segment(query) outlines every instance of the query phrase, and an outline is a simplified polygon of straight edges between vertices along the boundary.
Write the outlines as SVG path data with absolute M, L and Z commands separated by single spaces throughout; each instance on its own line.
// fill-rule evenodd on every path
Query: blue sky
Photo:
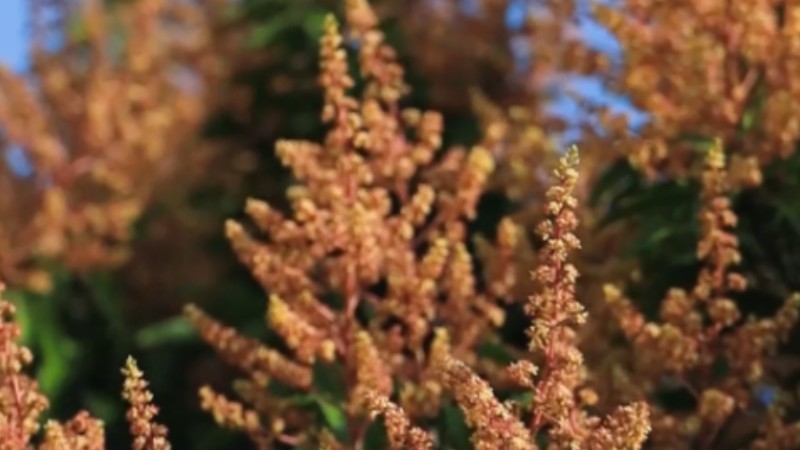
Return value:
M 0 64 L 17 71 L 23 70 L 26 64 L 27 48 L 25 6 L 25 0 L 0 0 L 1 4 L 0 9 Z M 30 168 L 20 148 L 16 147 L 7 148 L 3 156 L 15 171 L 20 175 L 24 176 L 30 174 Z
M 630 118 L 630 124 L 635 128 L 643 124 L 647 119 L 645 115 L 635 109 L 626 98 L 608 91 L 597 77 L 575 76 L 564 76 L 561 81 L 590 104 L 609 106 L 613 111 L 627 114 Z M 578 7 L 578 21 L 577 32 L 581 39 L 591 48 L 609 55 L 612 61 L 619 61 L 621 57 L 621 48 L 614 36 L 606 29 L 591 18 L 588 8 L 584 5 Z M 582 109 L 573 97 L 565 95 L 558 95 L 553 101 L 549 109 L 552 114 L 565 119 L 568 123 L 575 124 L 581 121 Z M 535 13 L 536 9 L 529 0 L 510 0 L 505 20 L 511 29 L 517 29 L 524 25 L 525 18 L 530 11 Z M 577 128 L 571 128 L 562 139 L 567 141 L 575 139 L 579 136 Z M 530 55 L 530 51 L 523 46 L 521 50 L 523 55 Z
M 0 0 L 3 4 L 0 7 L 0 63 L 18 70 L 24 67 L 26 51 L 25 20 L 25 0 Z

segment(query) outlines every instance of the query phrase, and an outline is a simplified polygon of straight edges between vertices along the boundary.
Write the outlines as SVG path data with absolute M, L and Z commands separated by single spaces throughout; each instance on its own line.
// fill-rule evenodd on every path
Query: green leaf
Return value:
M 249 48 L 262 48 L 270 45 L 276 42 L 279 35 L 284 32 L 294 27 L 300 26 L 306 28 L 309 20 L 309 15 L 312 16 L 319 11 L 309 11 L 304 8 L 288 8 L 281 12 L 274 15 L 268 20 L 255 26 L 251 31 L 246 43 Z
M 176 316 L 141 329 L 136 334 L 135 340 L 138 346 L 144 348 L 150 348 L 162 345 L 193 341 L 198 339 L 196 331 L 186 317 L 182 316 Z
M 510 399 L 515 402 L 524 407 L 529 407 L 532 405 L 534 396 L 532 392 L 528 391 L 523 391 L 525 392 L 520 392 L 514 393 L 510 395 Z
M 268 22 L 254 27 L 247 39 L 246 43 L 249 48 L 260 48 L 265 47 L 272 43 L 277 35 L 287 28 L 287 25 L 279 23 L 281 21 L 270 21 Z
M 510 364 L 516 360 L 500 342 L 490 341 L 486 341 L 481 343 L 477 351 L 480 356 L 487 358 L 502 364 Z
M 364 450 L 381 450 L 389 448 L 389 443 L 384 420 L 382 418 L 374 421 L 369 425 L 365 433 L 364 442 Z
M 116 398 L 106 394 L 90 392 L 84 399 L 86 405 L 93 415 L 107 424 L 108 424 L 118 417 L 120 405 L 120 401 Z
M 274 43 L 280 34 L 292 26 L 297 24 L 297 19 L 292 10 L 288 10 L 274 16 L 268 20 L 253 27 L 247 39 L 246 44 L 249 48 L 261 48 L 266 47 Z
M 730 363 L 727 358 L 723 357 L 718 357 L 714 362 L 712 368 L 712 372 L 715 380 L 723 380 L 729 375 L 731 371 L 731 367 Z
M 308 13 L 304 20 L 302 25 L 305 32 L 309 37 L 315 41 L 321 37 L 323 33 L 323 28 L 325 20 L 328 14 L 327 10 L 317 8 L 308 12 Z
M 330 402 L 319 397 L 316 397 L 316 402 L 322 415 L 328 429 L 339 439 L 345 439 L 347 435 L 347 421 L 346 416 L 342 408 Z
M 293 406 L 302 407 L 306 407 L 315 405 L 317 401 L 317 396 L 313 394 L 302 394 L 300 395 L 296 395 L 291 397 L 290 401 Z
M 757 113 L 756 108 L 749 108 L 743 113 L 741 121 L 741 127 L 742 131 L 746 132 L 752 129 L 756 121 Z
M 631 187 L 639 185 L 638 180 L 639 176 L 626 160 L 620 159 L 609 168 L 598 180 L 593 187 L 589 201 L 589 206 L 596 206 L 602 198 L 627 185 Z
M 602 228 L 620 220 L 641 216 L 652 217 L 657 214 L 663 217 L 673 216 L 677 212 L 689 210 L 697 203 L 696 188 L 688 183 L 665 183 L 645 189 L 637 195 L 613 206 L 599 224 L 597 228 Z
M 124 313 L 122 307 L 122 303 L 113 278 L 109 273 L 96 273 L 84 281 L 90 293 L 91 299 L 103 317 L 109 323 L 109 328 L 114 339 L 118 343 L 124 342 L 129 334 L 125 324 Z
M 443 404 L 441 416 L 442 440 L 441 448 L 450 448 L 456 450 L 474 450 L 470 439 L 471 431 L 467 425 L 464 415 L 460 408 L 451 402 L 447 402 Z
M 346 399 L 347 386 L 345 382 L 343 367 L 336 364 L 329 364 L 317 361 L 313 367 L 313 381 L 314 391 L 327 398 L 343 403 Z
M 690 264 L 696 260 L 696 252 L 697 224 L 690 220 L 685 220 L 675 224 L 659 220 L 653 220 L 642 225 L 636 235 L 624 249 L 622 254 L 623 258 L 640 257 L 658 257 L 660 260 L 679 265 Z
M 73 365 L 79 353 L 80 349 L 75 340 L 70 337 L 61 325 L 60 303 L 68 294 L 74 278 L 63 267 L 43 265 L 47 267 L 53 283 L 52 290 L 46 294 L 38 294 L 26 291 L 13 291 L 8 293 L 8 299 L 14 301 L 17 311 L 16 320 L 22 330 L 21 343 L 31 349 L 36 356 L 37 365 L 36 376 L 40 389 L 47 397 L 54 398 L 60 394 L 71 377 Z
M 58 315 L 59 310 L 53 297 L 37 297 L 25 298 L 23 302 L 27 310 L 31 335 L 31 346 L 37 354 L 40 363 L 37 370 L 36 375 L 42 393 L 51 398 L 56 397 L 62 390 L 70 378 L 71 370 L 74 361 L 79 352 L 79 347 L 61 328 Z
M 221 14 L 221 18 L 227 23 L 234 22 L 244 16 L 245 12 L 244 8 L 240 5 L 236 4 L 229 4 L 224 6 Z

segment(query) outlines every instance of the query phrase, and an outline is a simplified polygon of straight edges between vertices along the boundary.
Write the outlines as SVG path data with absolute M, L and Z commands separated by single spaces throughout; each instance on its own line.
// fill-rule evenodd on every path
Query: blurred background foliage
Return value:
M 342 2 L 331 0 L 243 0 L 233 3 L 208 1 L 194 5 L 214 13 L 210 39 L 229 42 L 214 62 L 224 68 L 206 102 L 210 106 L 186 151 L 204 161 L 191 176 L 173 175 L 154 188 L 134 225 L 129 258 L 119 265 L 76 270 L 56 258 L 41 262 L 52 280 L 46 293 L 19 287 L 10 294 L 20 307 L 19 319 L 25 331 L 24 342 L 36 353 L 35 374 L 53 404 L 48 414 L 61 418 L 80 408 L 88 408 L 107 424 L 109 448 L 122 448 L 128 440 L 119 393 L 121 362 L 129 352 L 136 356 L 151 382 L 175 448 L 207 449 L 248 447 L 244 439 L 219 429 L 196 405 L 196 387 L 207 382 L 224 392 L 233 373 L 216 358 L 179 313 L 185 302 L 198 302 L 221 321 L 268 342 L 272 339 L 263 322 L 264 295 L 245 268 L 237 263 L 222 233 L 224 219 L 240 217 L 245 198 L 254 197 L 285 207 L 284 190 L 290 180 L 274 155 L 276 138 L 320 139 L 324 132 L 319 115 L 323 99 L 316 83 L 318 43 L 325 14 L 342 11 Z M 479 92 L 501 108 L 519 104 L 529 109 L 542 128 L 557 137 L 566 127 L 562 120 L 541 113 L 554 93 L 544 87 L 547 69 L 521 71 L 512 43 L 521 37 L 536 35 L 524 24 L 516 28 L 509 26 L 510 1 L 486 1 L 478 14 L 456 1 L 386 0 L 373 2 L 389 40 L 399 51 L 413 89 L 409 105 L 441 111 L 445 118 L 445 147 L 474 144 L 481 138 L 481 115 L 475 111 L 475 92 Z M 599 213 L 597 231 L 624 222 L 636 230 L 624 242 L 624 257 L 637 263 L 631 291 L 652 315 L 669 286 L 691 287 L 696 277 L 698 184 L 690 178 L 666 177 L 653 181 L 634 168 L 626 159 L 610 155 L 612 163 L 596 177 L 590 200 Z M 735 200 L 746 275 L 756 281 L 741 301 L 746 312 L 771 314 L 788 294 L 800 288 L 800 158 L 796 153 L 766 166 L 761 186 L 738 193 Z M 54 2 L 65 23 L 55 28 L 63 45 L 48 53 L 79 63 L 86 55 L 72 50 L 92 37 L 79 1 Z M 440 418 L 441 439 L 447 448 L 469 449 L 462 415 L 450 404 Z M 522 202 L 494 191 L 480 204 L 488 221 L 521 207 Z M 546 66 L 556 31 L 539 28 L 540 41 L 532 40 L 533 52 Z M 337 411 L 327 409 L 323 400 L 311 399 L 334 431 L 337 427 Z M 107 14 L 135 0 L 107 0 Z M 775 367 L 782 375 L 797 378 L 794 367 Z M 328 372 L 316 381 L 322 384 L 331 377 Z

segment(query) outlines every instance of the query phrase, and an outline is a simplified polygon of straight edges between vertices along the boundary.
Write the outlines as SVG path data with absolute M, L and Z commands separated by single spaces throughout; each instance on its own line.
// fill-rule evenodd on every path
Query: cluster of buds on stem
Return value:
M 694 288 L 690 291 L 671 288 L 660 305 L 660 323 L 647 321 L 616 286 L 606 286 L 606 300 L 619 321 L 623 332 L 633 344 L 635 356 L 632 380 L 640 380 L 640 394 L 645 395 L 664 388 L 663 380 L 670 378 L 696 398 L 698 409 L 690 414 L 674 414 L 660 408 L 655 411 L 653 441 L 660 448 L 673 448 L 698 443 L 708 448 L 713 445 L 719 431 L 737 412 L 751 408 L 755 404 L 754 388 L 763 381 L 765 359 L 777 352 L 779 344 L 786 338 L 798 319 L 799 295 L 792 295 L 773 317 L 742 319 L 739 308 L 731 296 L 746 289 L 746 279 L 734 269 L 740 263 L 739 243 L 735 231 L 737 220 L 729 199 L 731 184 L 721 141 L 717 141 L 708 151 L 701 179 L 701 206 L 699 214 L 701 237 L 697 247 L 697 257 L 703 263 Z M 717 368 L 722 362 L 729 367 L 721 376 Z
M 40 417 L 50 403 L 39 390 L 37 382 L 24 373 L 24 369 L 34 360 L 31 351 L 17 342 L 22 334 L 20 328 L 13 320 L 15 306 L 2 297 L 5 287 L 0 282 L 0 450 L 61 450 L 65 449 L 86 450 L 106 450 L 104 427 L 102 422 L 94 418 L 86 411 L 81 411 L 64 424 L 50 419 L 45 424 L 40 443 L 35 448 L 33 443 L 40 429 Z M 153 397 L 147 388 L 147 384 L 133 359 L 129 358 L 123 371 L 125 377 L 123 395 L 130 405 L 127 417 L 133 437 L 132 450 L 167 450 L 171 448 L 167 438 L 167 429 L 153 420 L 159 409 L 152 403 Z

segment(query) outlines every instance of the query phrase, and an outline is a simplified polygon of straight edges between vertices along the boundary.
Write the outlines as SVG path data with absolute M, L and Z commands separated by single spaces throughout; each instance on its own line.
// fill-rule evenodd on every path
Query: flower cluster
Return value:
M 616 126 L 618 149 L 637 167 L 650 176 L 662 173 L 688 176 L 699 161 L 693 137 L 720 138 L 730 155 L 731 182 L 737 185 L 756 185 L 762 181 L 761 166 L 777 157 L 786 157 L 794 152 L 795 142 L 800 135 L 800 123 L 796 120 L 798 109 L 797 61 L 800 56 L 798 37 L 800 13 L 795 2 L 764 0 L 733 4 L 720 0 L 681 2 L 646 2 L 630 0 L 613 5 L 597 5 L 595 17 L 619 39 L 625 62 L 619 73 L 606 72 L 612 88 L 629 96 L 636 106 L 652 117 L 634 137 L 622 127 Z M 610 125 L 620 120 L 607 113 L 605 122 Z
M 105 436 L 102 422 L 94 418 L 86 411 L 81 411 L 64 424 L 50 419 L 44 426 L 44 432 L 40 443 L 34 448 L 34 438 L 40 430 L 40 416 L 50 403 L 39 391 L 37 383 L 25 374 L 24 370 L 32 361 L 33 357 L 29 349 L 18 344 L 21 332 L 19 326 L 13 322 L 14 305 L 1 297 L 5 287 L 0 283 L 0 450 L 28 450 L 35 448 L 42 450 L 105 450 Z M 133 359 L 129 358 L 123 371 L 125 377 L 123 397 L 131 404 L 127 417 L 133 439 L 132 450 L 167 450 L 171 447 L 166 439 L 166 428 L 152 421 L 159 410 L 152 404 L 153 396 L 147 389 L 147 384 Z
M 217 88 L 227 74 L 221 59 L 233 41 L 221 33 L 214 34 L 223 2 L 209 0 L 197 5 L 161 0 L 146 0 L 110 6 L 98 1 L 81 2 L 79 6 L 67 1 L 31 2 L 33 41 L 31 73 L 27 76 L 15 76 L 8 68 L 0 67 L 0 127 L 3 131 L 2 152 L 22 152 L 12 158 L 17 164 L 4 163 L 0 175 L 0 213 L 4 219 L 0 231 L 0 273 L 6 280 L 41 291 L 48 291 L 51 280 L 35 261 L 56 260 L 77 271 L 117 264 L 127 257 L 131 238 L 130 227 L 153 200 L 158 189 L 164 195 L 163 182 L 178 173 L 190 180 L 208 162 L 190 145 L 214 103 Z
M 689 414 L 675 413 L 661 409 L 655 410 L 653 442 L 660 448 L 681 448 L 698 443 L 707 446 L 713 445 L 720 428 L 732 418 L 737 410 L 747 410 L 755 405 L 754 390 L 763 379 L 765 360 L 775 354 L 781 341 L 786 339 L 799 317 L 800 295 L 791 296 L 773 317 L 742 320 L 740 311 L 731 295 L 746 289 L 746 279 L 734 269 L 740 261 L 738 237 L 733 233 L 738 219 L 730 206 L 730 183 L 723 149 L 719 140 L 708 152 L 702 177 L 702 206 L 700 210 L 701 238 L 697 246 L 697 257 L 703 263 L 694 290 L 671 289 L 662 302 L 659 313 L 662 323 L 647 321 L 615 285 L 606 286 L 606 300 L 618 319 L 622 330 L 634 346 L 633 375 L 629 381 L 640 390 L 640 395 L 663 391 L 667 378 L 672 380 L 696 398 L 697 409 Z M 725 364 L 729 367 L 720 374 L 720 364 Z M 794 443 L 775 448 L 790 448 Z
M 20 338 L 21 330 L 11 319 L 16 310 L 13 305 L 4 299 L 0 299 L 0 400 L 0 436 L 4 437 L 0 447 L 4 450 L 22 450 L 28 446 L 31 438 L 39 429 L 38 417 L 48 406 L 48 401 L 38 390 L 37 383 L 23 373 L 23 369 L 32 362 L 33 356 L 28 349 L 19 345 L 16 341 Z M 0 285 L 0 295 L 5 287 Z
M 475 216 L 477 203 L 494 164 L 486 149 L 454 150 L 436 164 L 433 157 L 441 145 L 442 120 L 436 112 L 401 109 L 398 102 L 407 90 L 394 50 L 385 43 L 371 8 L 364 1 L 351 1 L 347 8 L 351 34 L 361 42 L 358 55 L 364 83 L 360 99 L 350 94 L 357 82 L 349 75 L 343 41 L 336 20 L 328 17 L 321 43 L 320 83 L 324 90 L 325 105 L 321 118 L 331 126 L 323 145 L 302 141 L 278 141 L 276 152 L 298 182 L 287 192 L 294 214 L 292 219 L 263 201 L 249 200 L 246 209 L 256 230 L 248 232 L 247 225 L 229 220 L 225 230 L 237 254 L 269 294 L 267 322 L 291 351 L 288 355 L 255 343 L 210 319 L 193 306 L 186 311 L 205 339 L 250 376 L 251 382 L 263 385 L 277 381 L 302 390 L 310 389 L 312 365 L 322 363 L 341 365 L 348 382 L 350 432 L 359 437 L 364 431 L 364 409 L 383 414 L 400 429 L 398 408 L 388 403 L 395 375 L 402 374 L 401 407 L 413 416 L 426 414 L 442 394 L 424 351 L 426 340 L 435 333 L 436 322 L 448 329 L 453 352 L 463 358 L 474 358 L 474 348 L 486 331 L 503 323 L 503 311 L 498 304 L 507 289 L 498 283 L 483 293 L 468 246 L 465 220 Z M 312 439 L 303 414 L 288 415 L 300 421 L 286 419 L 277 405 L 292 406 L 275 398 L 269 411 L 258 410 L 284 422 L 283 439 Z M 498 255 L 513 252 L 515 226 L 505 221 L 498 231 Z M 500 275 L 513 269 L 508 258 L 498 259 L 492 269 Z M 423 446 L 423 437 L 396 437 L 398 443 L 409 440 Z M 218 415 L 224 409 L 208 405 Z M 242 423 L 229 417 L 224 423 Z
M 254 226 L 229 220 L 225 229 L 236 253 L 269 295 L 266 319 L 269 328 L 280 336 L 287 351 L 261 345 L 212 319 L 192 305 L 185 311 L 204 339 L 249 376 L 236 389 L 251 409 L 203 388 L 203 403 L 221 424 L 246 432 L 260 449 L 273 442 L 318 443 L 329 449 L 362 445 L 370 417 L 383 416 L 391 448 L 430 449 L 435 438 L 412 422 L 438 416 L 441 403 L 450 395 L 464 412 L 476 449 L 536 449 L 538 436 L 546 427 L 553 446 L 583 445 L 598 449 L 639 449 L 649 431 L 647 406 L 637 404 L 619 409 L 604 419 L 587 415 L 584 400 L 594 395 L 585 384 L 585 370 L 573 327 L 586 318 L 575 296 L 576 269 L 566 261 L 569 251 L 578 248 L 576 202 L 572 192 L 577 181 L 577 154 L 573 149 L 555 170 L 556 184 L 547 190 L 546 220 L 539 229 L 544 244 L 536 277 L 542 288 L 525 307 L 535 322 L 531 327 L 531 350 L 546 356 L 544 374 L 534 383 L 535 366 L 521 361 L 508 371 L 482 357 L 476 349 L 505 321 L 504 304 L 512 301 L 516 279 L 516 251 L 523 240 L 520 228 L 510 219 L 500 220 L 495 245 L 483 241 L 488 276 L 480 277 L 468 243 L 467 222 L 477 216 L 476 206 L 494 168 L 490 137 L 469 151 L 457 147 L 440 152 L 442 124 L 439 114 L 401 108 L 398 102 L 408 90 L 394 50 L 385 43 L 372 10 L 364 0 L 348 1 L 346 11 L 350 34 L 357 40 L 361 81 L 350 77 L 338 23 L 329 16 L 321 42 L 320 82 L 324 91 L 323 121 L 331 125 L 322 145 L 305 141 L 278 141 L 275 151 L 297 180 L 287 191 L 292 216 L 262 201 L 250 200 L 245 208 Z M 314 414 L 268 386 L 280 385 L 337 404 L 346 418 L 346 427 L 333 435 L 313 428 Z M 510 407 L 495 396 L 493 383 L 509 376 L 536 392 L 531 411 Z M 313 374 L 319 364 L 342 374 L 346 399 L 330 399 L 319 393 Z
M 547 425 L 549 442 L 558 448 L 615 448 L 636 449 L 641 447 L 649 431 L 649 409 L 646 403 L 638 403 L 617 409 L 605 419 L 587 415 L 583 408 L 593 406 L 597 401 L 597 395 L 587 383 L 586 368 L 582 353 L 578 347 L 577 327 L 585 322 L 587 316 L 583 306 L 576 298 L 577 269 L 569 260 L 570 252 L 580 248 L 580 242 L 574 233 L 577 228 L 576 201 L 573 193 L 578 177 L 578 150 L 573 147 L 560 161 L 554 172 L 556 183 L 548 189 L 545 206 L 547 218 L 541 222 L 537 231 L 543 242 L 539 257 L 539 265 L 533 276 L 540 288 L 525 304 L 526 312 L 533 319 L 528 331 L 530 339 L 530 350 L 540 355 L 543 360 L 540 367 L 524 359 L 511 367 L 512 376 L 519 384 L 533 390 L 533 401 L 531 407 L 531 428 L 535 434 Z
M 319 140 L 278 139 L 273 156 L 291 178 L 282 203 L 257 188 L 282 182 L 262 181 L 244 205 L 245 218 L 226 222 L 223 229 L 236 257 L 263 290 L 268 344 L 219 321 L 194 304 L 184 307 L 185 317 L 222 360 L 242 373 L 229 392 L 206 385 L 199 390 L 199 404 L 220 426 L 242 434 L 259 450 L 279 448 L 364 449 L 381 440 L 390 450 L 452 448 L 453 430 L 465 425 L 476 450 L 800 449 L 799 395 L 769 373 L 800 317 L 800 294 L 792 295 L 769 315 L 748 303 L 759 281 L 743 263 L 748 248 L 739 228 L 752 222 L 733 197 L 787 182 L 763 167 L 777 159 L 792 156 L 800 133 L 795 95 L 800 8 L 784 0 L 652 2 L 629 0 L 594 7 L 594 14 L 621 42 L 624 60 L 618 65 L 580 43 L 576 32 L 583 1 L 536 2 L 523 24 L 507 24 L 508 11 L 525 3 L 500 0 L 385 1 L 376 11 L 364 0 L 343 1 L 343 26 L 331 15 L 322 23 L 318 73 L 324 134 Z M 171 208 L 223 155 L 242 171 L 213 178 L 238 195 L 250 179 L 241 174 L 258 166 L 249 144 L 271 141 L 284 118 L 280 105 L 245 118 L 259 92 L 239 90 L 237 50 L 251 13 L 295 10 L 239 2 L 229 11 L 230 0 L 113 2 L 53 0 L 52 5 L 66 22 L 44 23 L 47 13 L 34 2 L 34 62 L 29 79 L 0 68 L 0 124 L 5 152 L 21 149 L 31 172 L 5 166 L 0 176 L 0 275 L 27 289 L 46 290 L 51 282 L 39 261 L 58 261 L 74 272 L 119 266 L 132 249 L 131 225 L 150 211 Z M 20 343 L 11 303 L 0 300 L 0 450 L 105 449 L 104 425 L 84 411 L 65 422 L 39 423 L 48 402 L 24 370 L 33 357 Z M 671 277 L 654 306 L 635 288 L 644 266 L 621 256 L 633 230 L 647 227 L 624 216 L 626 195 L 653 188 L 670 187 L 697 199 L 697 241 L 688 283 Z M 649 114 L 650 122 L 634 133 L 625 118 L 591 104 L 581 144 L 562 153 L 555 142 L 566 125 L 543 110 L 549 90 L 560 89 L 562 71 L 597 74 Z M 148 267 L 147 260 L 177 247 L 198 253 L 195 236 L 164 248 L 182 221 L 208 233 L 207 223 L 181 211 L 145 224 L 151 232 L 126 275 L 179 289 L 187 277 L 215 283 L 203 261 L 154 275 L 169 259 Z M 159 410 L 136 362 L 129 358 L 123 369 L 127 419 L 135 450 L 170 450 L 168 428 L 156 421 Z M 224 144 L 198 135 L 210 112 L 221 107 L 252 129 Z M 244 65 L 290 66 L 307 75 L 312 60 L 281 45 L 252 50 Z M 408 55 L 400 55 L 379 26 L 386 17 L 416 38 Z M 417 108 L 406 68 L 432 78 L 429 109 Z M 450 144 L 450 123 L 477 119 L 477 136 L 470 146 Z M 287 81 L 283 73 L 260 81 L 280 95 L 306 88 L 305 77 Z M 236 86 L 226 100 L 217 93 L 228 82 Z M 672 404 L 671 396 L 686 396 L 689 406 Z M 620 171 L 629 184 L 610 187 Z

